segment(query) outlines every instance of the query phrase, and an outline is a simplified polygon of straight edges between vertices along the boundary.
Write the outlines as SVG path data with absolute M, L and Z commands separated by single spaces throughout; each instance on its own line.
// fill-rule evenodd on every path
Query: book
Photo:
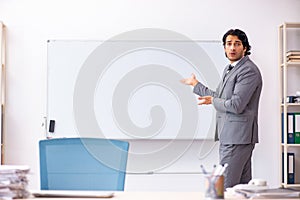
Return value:
M 289 62 L 300 62 L 300 50 L 291 50 L 286 53 L 288 63 Z
M 289 59 L 300 59 L 300 55 L 292 55 L 290 56 L 286 57 Z
M 300 55 L 300 50 L 291 50 L 287 52 L 286 56 L 288 57 L 289 56 Z
M 288 58 L 287 61 L 290 62 L 300 62 L 300 58 Z

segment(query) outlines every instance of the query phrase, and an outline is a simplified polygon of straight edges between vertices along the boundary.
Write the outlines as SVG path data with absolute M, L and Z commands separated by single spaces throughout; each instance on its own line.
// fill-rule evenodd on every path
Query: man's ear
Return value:
M 247 50 L 246 46 L 245 48 L 244 46 L 243 52 L 245 57 L 245 54 Z

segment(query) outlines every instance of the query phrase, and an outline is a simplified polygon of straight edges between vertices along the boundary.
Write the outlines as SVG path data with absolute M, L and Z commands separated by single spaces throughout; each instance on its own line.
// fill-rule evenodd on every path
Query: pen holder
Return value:
M 205 178 L 205 199 L 224 199 L 224 176 L 222 175 L 206 175 Z

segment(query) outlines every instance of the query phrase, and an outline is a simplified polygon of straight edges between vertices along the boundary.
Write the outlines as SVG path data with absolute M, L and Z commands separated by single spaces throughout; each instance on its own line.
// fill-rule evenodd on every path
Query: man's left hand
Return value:
M 198 99 L 200 100 L 198 104 L 199 105 L 207 104 L 205 105 L 209 104 L 212 104 L 213 98 L 212 96 L 200 96 Z

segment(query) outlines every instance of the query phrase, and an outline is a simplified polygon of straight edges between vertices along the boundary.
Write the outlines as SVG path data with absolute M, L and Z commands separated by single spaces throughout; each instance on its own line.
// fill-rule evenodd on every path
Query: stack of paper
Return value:
M 291 50 L 293 51 L 288 51 L 287 54 L 287 61 L 294 62 L 300 62 L 300 51 L 298 50 Z
M 28 166 L 18 165 L 0 165 L 0 199 L 24 198 L 28 198 L 30 194 L 27 189 L 28 181 L 28 180 L 27 176 L 29 171 L 29 167 Z
M 297 198 L 297 200 L 300 196 L 300 192 L 295 190 L 282 188 L 275 188 L 271 189 L 260 190 L 242 189 L 236 189 L 235 192 L 238 193 L 239 193 L 244 195 L 244 197 L 254 199 L 280 199 L 293 198 Z

